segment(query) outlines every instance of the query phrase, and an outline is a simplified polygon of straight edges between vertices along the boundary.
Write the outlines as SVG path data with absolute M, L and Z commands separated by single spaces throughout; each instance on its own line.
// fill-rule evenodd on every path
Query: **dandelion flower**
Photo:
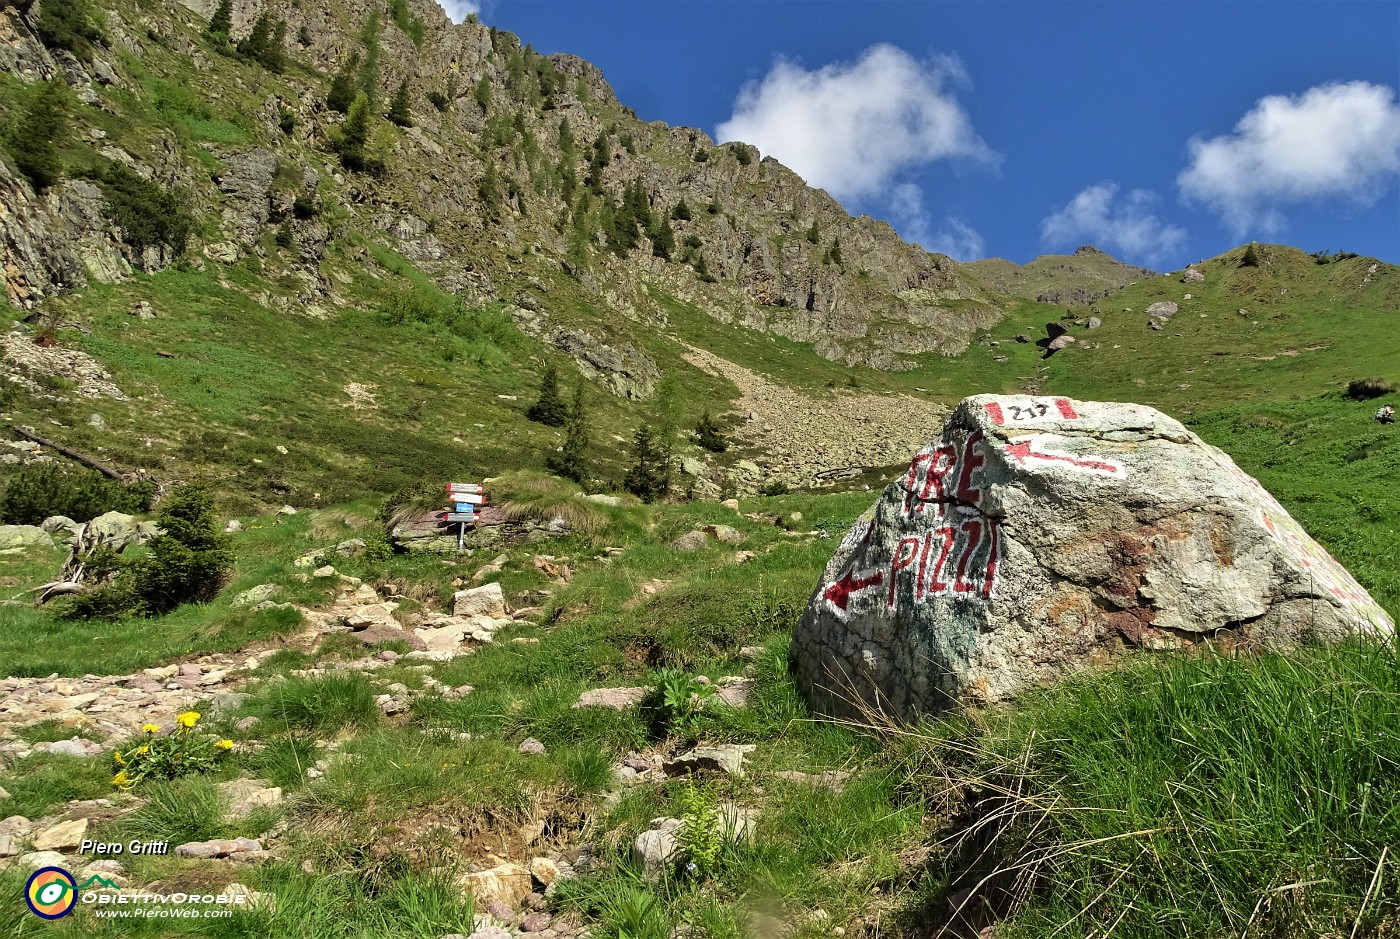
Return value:
M 187 731 L 195 725 L 201 716 L 199 712 L 189 711 L 178 715 L 177 720 L 178 724 Z
M 158 733 L 160 729 L 159 725 L 152 723 L 147 723 L 142 726 L 141 730 L 148 734 L 154 734 Z
M 215 746 L 224 750 L 229 750 L 234 746 L 234 742 L 229 739 L 221 739 L 216 742 Z
M 143 745 L 134 752 L 138 756 L 144 756 L 149 752 L 150 748 L 148 745 Z
M 126 765 L 126 761 L 120 752 L 113 750 L 113 761 L 118 767 Z
M 115 775 L 112 781 L 113 785 L 123 789 L 129 789 L 133 784 L 124 769 Z

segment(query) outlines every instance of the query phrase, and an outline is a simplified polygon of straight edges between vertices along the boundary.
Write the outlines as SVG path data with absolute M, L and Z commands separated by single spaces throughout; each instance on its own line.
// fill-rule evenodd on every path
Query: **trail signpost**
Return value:
M 447 483 L 446 490 L 450 504 L 445 511 L 438 514 L 439 521 L 458 524 L 458 550 L 463 550 L 466 524 L 470 523 L 475 527 L 477 510 L 486 505 L 487 495 L 480 484 L 462 483 Z

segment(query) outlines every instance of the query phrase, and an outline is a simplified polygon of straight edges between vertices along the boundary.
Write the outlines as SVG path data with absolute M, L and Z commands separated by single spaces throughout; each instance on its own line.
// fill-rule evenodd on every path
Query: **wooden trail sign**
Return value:
M 481 484 L 463 483 L 449 483 L 444 487 L 451 503 L 445 512 L 439 514 L 438 518 L 443 522 L 450 523 L 454 522 L 458 524 L 458 550 L 463 550 L 465 529 L 467 523 L 476 524 L 476 508 L 485 505 L 487 497 Z

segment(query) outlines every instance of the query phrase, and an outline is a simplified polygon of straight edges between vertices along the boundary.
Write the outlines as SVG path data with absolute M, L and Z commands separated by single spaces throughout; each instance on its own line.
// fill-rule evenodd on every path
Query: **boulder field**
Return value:
M 1129 649 L 1181 649 L 1205 642 L 1271 648 L 1338 641 L 1354 634 L 1390 635 L 1395 627 L 1390 617 L 1257 481 L 1174 419 L 1143 405 L 1076 401 L 1059 397 L 982 395 L 964 399 L 947 421 L 939 438 L 915 453 L 907 470 L 853 526 L 830 561 L 794 633 L 790 655 L 801 690 L 815 710 L 846 717 L 873 711 L 901 720 L 942 711 L 956 703 L 995 703 L 1076 669 L 1108 663 Z

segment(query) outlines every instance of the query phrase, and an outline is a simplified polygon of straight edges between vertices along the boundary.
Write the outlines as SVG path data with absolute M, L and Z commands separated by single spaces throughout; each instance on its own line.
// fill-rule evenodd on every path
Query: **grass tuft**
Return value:
M 245 703 L 245 711 L 274 727 L 287 731 L 305 731 L 320 734 L 331 734 L 347 727 L 363 727 L 374 723 L 379 717 L 374 687 L 364 675 L 352 672 L 332 672 L 307 678 L 294 676 L 267 684 Z
M 1400 914 L 1400 893 L 1367 893 L 1376 877 L 1395 884 L 1400 864 L 1382 855 L 1400 839 L 1400 672 L 1392 647 L 1361 641 L 1341 647 L 1308 650 L 1296 656 L 1209 654 L 1144 660 L 1122 670 L 1077 677 L 1020 701 L 1016 709 L 995 715 L 981 733 L 964 717 L 929 728 L 920 739 L 918 787 L 934 800 L 944 799 L 957 822 L 946 832 L 946 872 L 935 872 L 921 912 L 959 910 L 963 924 L 1010 916 L 1004 935 L 1044 935 L 1053 930 L 1134 936 L 1367 934 Z

